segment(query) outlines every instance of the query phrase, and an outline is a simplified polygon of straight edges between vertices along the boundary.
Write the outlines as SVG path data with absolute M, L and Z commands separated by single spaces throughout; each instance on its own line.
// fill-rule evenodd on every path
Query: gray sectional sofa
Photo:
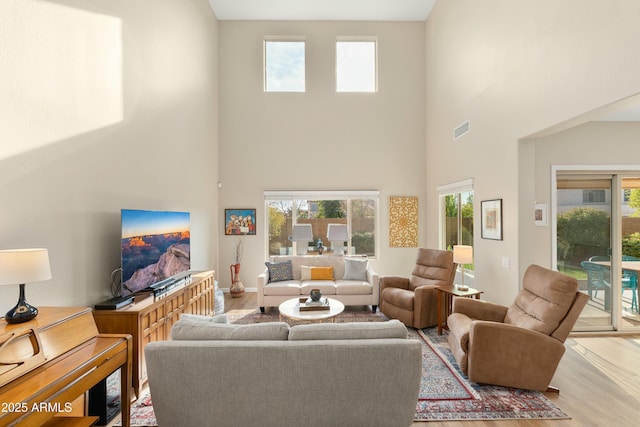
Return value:
M 224 323 L 224 315 L 213 318 L 183 315 L 173 328 L 171 340 L 154 342 L 147 345 L 145 351 L 150 389 L 155 413 L 160 426 L 243 426 L 280 427 L 285 426 L 330 427 L 356 426 L 409 427 L 414 419 L 421 375 L 421 343 L 407 338 L 407 329 L 400 321 L 329 324 L 325 323 L 290 326 L 283 322 L 237 325 Z

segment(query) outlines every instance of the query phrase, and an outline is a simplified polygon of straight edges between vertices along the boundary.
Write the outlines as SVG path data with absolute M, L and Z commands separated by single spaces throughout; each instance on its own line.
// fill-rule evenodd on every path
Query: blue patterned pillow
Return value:
M 291 260 L 280 262 L 265 262 L 265 264 L 268 269 L 269 274 L 269 278 L 268 282 L 276 282 L 289 280 L 293 280 L 292 267 Z

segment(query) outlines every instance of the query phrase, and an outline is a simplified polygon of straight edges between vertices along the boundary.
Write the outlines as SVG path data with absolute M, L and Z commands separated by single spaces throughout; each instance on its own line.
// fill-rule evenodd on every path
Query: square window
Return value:
M 336 41 L 336 88 L 337 92 L 377 92 L 376 59 L 376 42 L 371 40 L 365 41 Z
M 305 92 L 305 41 L 265 41 L 264 48 L 265 92 Z

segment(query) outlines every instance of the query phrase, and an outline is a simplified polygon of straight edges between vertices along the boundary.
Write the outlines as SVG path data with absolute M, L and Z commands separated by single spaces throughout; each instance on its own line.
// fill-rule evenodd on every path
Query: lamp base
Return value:
M 20 296 L 17 305 L 13 308 L 7 312 L 4 318 L 8 324 L 14 324 L 26 322 L 32 320 L 36 317 L 38 313 L 38 309 L 36 307 L 32 306 L 26 302 L 24 289 L 26 285 L 22 284 L 20 286 Z

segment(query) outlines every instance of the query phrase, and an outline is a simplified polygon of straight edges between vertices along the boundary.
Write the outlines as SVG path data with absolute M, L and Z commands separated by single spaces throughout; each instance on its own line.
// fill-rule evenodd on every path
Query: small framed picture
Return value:
M 534 220 L 536 226 L 548 226 L 548 218 L 547 214 L 548 206 L 547 204 L 542 204 L 536 203 L 534 210 Z
M 483 239 L 502 240 L 502 199 L 481 201 L 481 236 Z
M 225 235 L 256 235 L 256 209 L 225 209 Z

